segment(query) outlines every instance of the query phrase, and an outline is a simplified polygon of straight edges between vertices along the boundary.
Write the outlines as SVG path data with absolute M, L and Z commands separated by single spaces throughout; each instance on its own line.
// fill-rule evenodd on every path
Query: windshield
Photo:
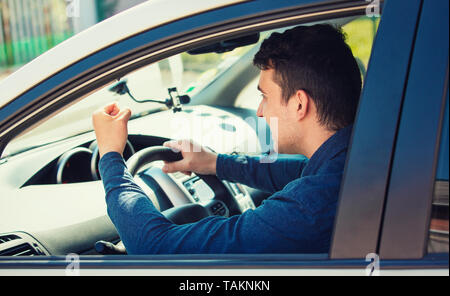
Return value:
M 127 85 L 133 97 L 139 100 L 152 100 L 165 101 L 169 96 L 168 89 L 176 87 L 180 95 L 188 94 L 192 97 L 222 73 L 233 65 L 246 53 L 259 44 L 254 44 L 221 54 L 211 53 L 196 55 L 185 53 L 179 54 L 142 68 L 122 78 L 121 81 L 127 80 Z M 119 105 L 129 107 L 133 113 L 133 119 L 167 109 L 166 105 L 152 102 L 140 103 L 133 101 L 128 94 L 119 95 L 109 90 L 115 82 L 89 95 L 79 102 L 67 108 L 30 131 L 18 137 L 9 143 L 2 156 L 10 156 L 32 148 L 41 146 L 94 130 L 90 119 L 94 111 L 111 102 L 116 101 Z

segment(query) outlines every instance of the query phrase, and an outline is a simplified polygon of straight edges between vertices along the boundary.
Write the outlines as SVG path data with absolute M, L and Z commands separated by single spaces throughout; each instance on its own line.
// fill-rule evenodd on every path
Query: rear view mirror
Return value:
M 236 48 L 245 46 L 257 43 L 259 40 L 260 36 L 259 32 L 255 34 L 249 35 L 219 42 L 214 44 L 209 45 L 188 51 L 189 54 L 193 55 L 209 53 L 222 53 L 234 50 Z

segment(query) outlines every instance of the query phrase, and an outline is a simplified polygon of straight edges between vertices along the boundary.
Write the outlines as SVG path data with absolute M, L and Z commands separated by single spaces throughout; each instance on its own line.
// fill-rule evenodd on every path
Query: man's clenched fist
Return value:
M 108 152 L 117 152 L 122 155 L 128 138 L 128 131 L 127 124 L 131 114 L 131 110 L 127 108 L 120 109 L 117 103 L 112 103 L 99 110 L 94 113 L 92 118 L 99 149 L 100 158 Z

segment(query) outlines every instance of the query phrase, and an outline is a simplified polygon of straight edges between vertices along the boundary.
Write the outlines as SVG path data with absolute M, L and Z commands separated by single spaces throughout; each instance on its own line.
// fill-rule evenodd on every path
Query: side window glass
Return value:
M 439 157 L 437 167 L 434 192 L 430 225 L 428 247 L 428 253 L 449 253 L 449 101 L 448 92 L 445 110 L 445 114 L 442 129 Z

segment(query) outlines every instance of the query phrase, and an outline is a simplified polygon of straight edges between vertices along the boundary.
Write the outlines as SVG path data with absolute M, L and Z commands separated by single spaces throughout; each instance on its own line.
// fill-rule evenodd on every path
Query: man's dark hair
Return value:
M 282 33 L 274 33 L 264 41 L 259 51 L 255 56 L 254 63 L 261 70 L 275 69 L 274 81 L 282 88 L 283 98 L 285 103 L 299 90 L 304 90 L 313 100 L 317 109 L 319 122 L 328 128 L 335 131 L 353 123 L 358 105 L 362 84 L 360 70 L 350 48 L 345 42 L 345 37 L 341 30 L 325 24 L 310 26 L 299 26 Z

